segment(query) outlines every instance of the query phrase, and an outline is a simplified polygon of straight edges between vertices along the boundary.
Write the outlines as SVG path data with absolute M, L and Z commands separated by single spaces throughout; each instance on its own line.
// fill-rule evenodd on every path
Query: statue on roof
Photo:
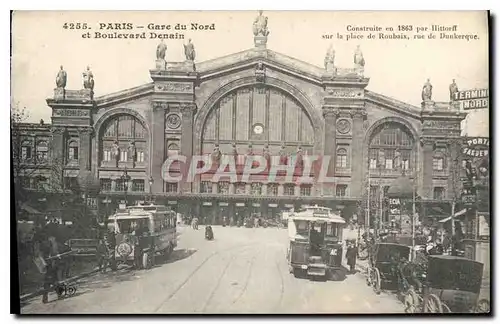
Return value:
M 324 62 L 324 66 L 326 71 L 329 72 L 333 71 L 334 67 L 335 54 L 335 50 L 333 49 L 333 45 L 330 45 L 325 56 Z
M 365 62 L 362 51 L 361 52 L 360 45 L 357 45 L 357 47 L 354 54 L 354 63 L 356 68 L 359 69 L 363 68 L 365 66 Z
M 191 40 L 190 38 L 187 45 L 186 43 L 184 46 L 184 50 L 185 56 L 187 61 L 194 61 L 196 56 L 194 45 Z
M 56 77 L 56 84 L 57 88 L 62 88 L 63 90 L 66 86 L 67 80 L 67 74 L 62 65 L 60 66 L 60 70 L 58 73 Z
M 84 89 L 90 89 L 92 92 L 94 88 L 94 78 L 89 66 L 88 65 L 86 71 L 83 72 L 83 81 Z
M 157 47 L 156 54 L 157 60 L 165 60 L 167 48 L 167 46 L 162 39 L 160 43 Z
M 422 91 L 422 101 L 431 101 L 432 99 L 432 84 L 430 83 L 430 79 L 427 79 L 427 81 L 424 85 Z
M 455 81 L 455 79 L 453 79 L 452 82 L 449 87 L 450 97 L 450 101 L 454 101 L 454 94 L 458 92 L 459 92 L 458 86 L 457 85 Z
M 258 16 L 255 19 L 253 25 L 253 30 L 254 36 L 268 36 L 270 32 L 269 31 L 267 27 L 268 21 L 268 17 L 262 15 L 263 11 L 261 9 Z

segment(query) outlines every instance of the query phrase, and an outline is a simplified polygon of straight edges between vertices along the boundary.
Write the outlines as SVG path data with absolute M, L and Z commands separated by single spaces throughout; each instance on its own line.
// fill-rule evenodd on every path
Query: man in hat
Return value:
M 356 240 L 348 240 L 347 243 L 346 257 L 348 266 L 349 266 L 349 272 L 354 274 L 355 270 L 356 261 L 357 253 L 357 247 L 355 241 Z

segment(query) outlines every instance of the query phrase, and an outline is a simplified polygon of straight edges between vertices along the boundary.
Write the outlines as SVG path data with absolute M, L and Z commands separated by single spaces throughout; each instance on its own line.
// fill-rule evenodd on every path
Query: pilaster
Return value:
M 352 161 L 356 161 L 356 163 L 351 163 L 351 174 L 350 197 L 361 197 L 363 190 L 363 183 L 364 171 L 368 166 L 363 163 L 363 146 L 365 133 L 364 131 L 363 124 L 367 114 L 364 110 L 351 110 L 352 122 L 352 143 L 351 148 L 352 156 Z
M 92 150 L 91 143 L 91 137 L 93 134 L 93 127 L 82 127 L 77 129 L 78 131 L 80 142 L 79 164 L 81 170 L 85 170 L 90 171 L 91 169 L 91 154 Z
M 423 179 L 422 181 L 423 185 L 423 189 L 422 193 L 423 197 L 429 199 L 433 198 L 432 194 L 433 174 L 433 167 L 434 145 L 434 141 L 430 138 L 422 138 L 420 142 L 423 148 L 423 163 L 422 167 L 423 170 L 422 175 Z

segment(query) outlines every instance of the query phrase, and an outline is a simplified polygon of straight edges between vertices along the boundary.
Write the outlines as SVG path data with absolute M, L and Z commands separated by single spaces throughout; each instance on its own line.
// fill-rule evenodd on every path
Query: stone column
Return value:
M 229 193 L 231 194 L 235 194 L 235 184 L 231 182 L 229 185 Z
M 461 185 L 460 172 L 462 162 L 460 158 L 460 145 L 457 140 L 451 139 L 448 148 L 448 160 L 444 163 L 448 164 L 448 168 L 449 172 L 446 194 L 448 199 L 459 199 L 460 197 L 459 189 Z
M 212 193 L 218 193 L 218 183 L 216 182 L 212 182 Z
M 351 174 L 350 197 L 361 197 L 363 190 L 363 184 L 364 170 L 368 167 L 365 162 L 363 151 L 364 151 L 364 140 L 365 134 L 363 125 L 366 114 L 366 112 L 362 110 L 351 111 L 352 121 L 352 136 L 351 153 Z
M 164 182 L 161 168 L 163 164 L 165 155 L 165 115 L 168 110 L 168 104 L 164 102 L 155 102 L 153 105 L 152 135 L 152 140 L 151 151 L 149 155 L 151 167 L 151 175 L 154 180 L 152 188 L 152 193 L 158 193 L 163 192 L 164 187 L 163 184 Z
M 250 195 L 251 193 L 251 185 L 250 183 L 246 183 L 245 186 L 245 193 L 246 195 Z
M 64 127 L 54 127 L 51 129 L 52 135 L 51 155 L 52 163 L 56 162 L 60 164 L 65 165 L 66 161 L 66 157 L 65 155 L 66 151 L 65 142 L 65 137 L 66 131 Z
M 180 107 L 182 115 L 181 132 L 181 155 L 186 156 L 186 163 L 181 164 L 181 173 L 183 176 L 183 181 L 181 181 L 181 193 L 190 193 L 192 189 L 191 187 L 191 183 L 184 181 L 187 177 L 193 153 L 193 130 L 194 116 L 196 112 L 196 104 L 192 103 L 184 104 Z
M 336 142 L 336 123 L 338 112 L 338 110 L 327 107 L 323 107 L 323 116 L 325 120 L 325 129 L 324 152 L 324 156 L 328 156 L 330 157 L 327 174 L 328 177 L 333 177 L 335 173 Z M 323 194 L 329 196 L 333 196 L 333 183 L 323 183 Z
M 423 173 L 422 171 L 423 177 L 423 197 L 428 198 L 433 198 L 432 193 L 433 166 L 434 148 L 434 143 L 432 140 L 423 138 L 421 142 L 423 146 Z
M 79 138 L 80 142 L 79 153 L 79 164 L 81 170 L 91 170 L 90 164 L 91 160 L 91 137 L 94 130 L 90 127 L 86 127 L 84 128 L 78 128 Z

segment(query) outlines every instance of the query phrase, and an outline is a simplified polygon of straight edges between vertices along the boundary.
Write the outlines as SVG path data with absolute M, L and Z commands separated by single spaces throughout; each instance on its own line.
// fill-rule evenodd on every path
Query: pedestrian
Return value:
M 355 243 L 353 240 L 349 240 L 351 241 L 348 241 L 346 255 L 347 263 L 350 269 L 349 270 L 350 273 L 355 273 L 355 269 L 357 253 L 357 248 Z
M 57 243 L 54 236 L 50 236 L 43 240 L 40 245 L 39 256 L 45 259 L 45 268 L 42 300 L 43 304 L 48 302 L 48 294 L 51 287 L 54 287 L 59 299 L 61 297 L 62 291 L 59 287 L 59 282 L 62 281 L 62 269 L 59 269 L 59 260 L 62 259 L 58 256 L 59 254 Z
M 116 270 L 115 250 L 116 244 L 116 239 L 115 232 L 114 228 L 108 228 L 104 235 L 104 243 L 106 248 L 108 260 L 108 263 L 113 271 Z

